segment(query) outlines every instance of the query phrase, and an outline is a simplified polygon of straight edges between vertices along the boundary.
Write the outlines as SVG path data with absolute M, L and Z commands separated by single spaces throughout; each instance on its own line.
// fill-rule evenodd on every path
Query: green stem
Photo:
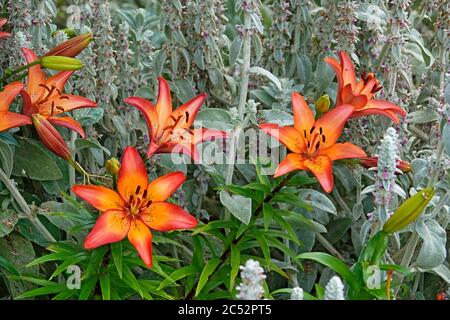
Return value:
M 5 83 L 7 79 L 16 74 L 28 69 L 33 66 L 41 63 L 41 62 L 39 59 L 35 61 L 20 67 L 15 70 L 11 71 L 12 72 L 6 75 L 2 78 L 0 80 L 1 83 Z
M 249 14 L 244 11 L 244 28 L 246 32 L 243 38 L 243 63 L 241 69 L 241 77 L 240 92 L 238 106 L 238 113 L 240 122 L 242 123 L 245 117 L 245 108 L 247 99 L 249 79 L 249 74 L 251 54 L 251 36 L 250 32 L 251 22 L 251 18 Z M 241 129 L 239 126 L 233 130 L 230 145 L 230 156 L 231 162 L 228 166 L 226 174 L 226 178 L 225 183 L 230 185 L 232 182 L 234 170 L 234 162 L 236 154 L 236 146 L 239 135 Z
M 33 216 L 32 212 L 25 200 L 22 196 L 19 191 L 3 170 L 0 167 L 0 179 L 6 187 L 10 192 L 12 196 L 20 207 L 25 215 L 29 220 L 44 237 L 48 242 L 56 242 L 56 240 L 37 217 Z

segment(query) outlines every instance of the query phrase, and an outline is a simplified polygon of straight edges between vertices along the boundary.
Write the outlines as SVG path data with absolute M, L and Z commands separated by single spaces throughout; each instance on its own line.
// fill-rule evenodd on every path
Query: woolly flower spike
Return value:
M 236 289 L 240 292 L 236 297 L 241 300 L 261 300 L 264 292 L 262 285 L 263 281 L 266 277 L 264 273 L 264 268 L 260 267 L 259 262 L 252 259 L 246 261 L 246 265 L 240 267 L 241 271 L 241 275 L 242 283 Z
M 223 131 L 202 128 L 194 129 L 190 129 L 198 112 L 206 97 L 206 94 L 201 94 L 174 110 L 172 110 L 172 101 L 168 82 L 163 78 L 159 76 L 159 92 L 156 107 L 151 102 L 139 97 L 129 97 L 123 101 L 137 108 L 144 115 L 147 125 L 150 138 L 150 144 L 147 153 L 148 158 L 155 153 L 182 153 L 186 154 L 192 158 L 197 164 L 201 156 L 195 146 L 199 143 L 217 138 L 225 138 L 228 134 Z
M 71 190 L 78 196 L 102 212 L 93 228 L 84 241 L 84 248 L 93 249 L 106 244 L 121 241 L 127 236 L 129 240 L 138 252 L 145 265 L 152 268 L 152 235 L 149 228 L 159 231 L 167 231 L 192 228 L 198 224 L 196 219 L 180 207 L 166 201 L 186 179 L 182 172 L 173 172 L 149 182 L 145 165 L 137 150 L 131 147 L 127 147 L 124 153 L 117 180 L 117 192 L 102 186 L 88 185 L 74 185 Z
M 303 300 L 304 298 L 304 293 L 302 288 L 298 287 L 294 287 L 291 294 L 290 300 Z
M 287 126 L 281 127 L 276 124 L 268 123 L 261 124 L 260 129 L 281 142 L 291 151 L 283 161 L 279 165 L 275 172 L 274 177 L 280 176 L 295 170 L 308 170 L 313 173 L 321 185 L 325 192 L 331 192 L 334 185 L 332 170 L 332 161 L 342 159 L 366 157 L 366 153 L 359 147 L 348 142 L 342 143 L 337 143 L 346 122 L 353 110 L 352 105 L 344 105 L 334 108 L 326 113 L 316 121 L 313 113 L 302 96 L 297 93 L 292 93 L 292 103 L 294 118 L 294 126 Z
M 378 153 L 377 187 L 375 196 L 375 203 L 387 206 L 389 205 L 392 197 L 392 192 L 400 192 L 400 196 L 406 197 L 403 191 L 400 191 L 396 186 L 396 173 L 401 173 L 401 170 L 397 166 L 399 159 L 399 147 L 398 136 L 394 128 L 388 128 L 381 142 Z
M 376 92 L 380 91 L 382 87 L 373 73 L 362 72 L 360 81 L 357 80 L 353 64 L 351 60 L 345 52 L 339 52 L 339 61 L 330 57 L 324 59 L 336 73 L 338 82 L 338 87 L 336 101 L 336 106 L 347 104 L 353 105 L 354 110 L 351 117 L 357 117 L 375 114 L 383 115 L 389 118 L 396 123 L 400 122 L 398 115 L 403 117 L 407 114 L 403 109 L 396 105 L 387 101 L 372 99 Z
M 344 293 L 344 285 L 341 280 L 338 276 L 333 276 L 329 281 L 325 289 L 324 300 L 345 300 Z

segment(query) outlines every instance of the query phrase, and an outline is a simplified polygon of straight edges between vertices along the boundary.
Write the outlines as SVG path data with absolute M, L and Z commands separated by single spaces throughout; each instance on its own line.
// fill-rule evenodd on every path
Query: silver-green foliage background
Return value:
M 323 0 L 289 0 L 260 1 L 254 0 L 132 1 L 82 0 L 1 0 L 1 11 L 8 14 L 8 28 L 13 35 L 0 43 L 0 59 L 3 70 L 23 64 L 20 47 L 30 47 L 40 53 L 65 40 L 65 34 L 56 30 L 69 28 L 79 32 L 93 31 L 95 40 L 79 57 L 85 65 L 70 81 L 70 90 L 96 101 L 101 108 L 76 111 L 75 116 L 86 128 L 88 140 L 81 140 L 65 131 L 67 141 L 91 173 L 104 174 L 104 161 L 111 156 L 119 157 L 126 144 L 145 150 L 148 140 L 145 123 L 139 113 L 121 102 L 128 96 L 136 95 L 155 100 L 157 75 L 164 75 L 170 82 L 175 106 L 184 103 L 200 92 L 208 92 L 208 98 L 197 118 L 207 127 L 232 131 L 237 127 L 255 127 L 261 120 L 286 124 L 292 123 L 290 95 L 293 91 L 301 92 L 314 108 L 313 102 L 325 93 L 334 99 L 336 92 L 335 74 L 322 59 L 343 49 L 350 54 L 359 72 L 375 72 L 383 87 L 380 96 L 399 105 L 408 111 L 408 117 L 396 128 L 399 157 L 412 163 L 412 174 L 398 176 L 393 180 L 398 189 L 386 208 L 378 201 L 377 176 L 373 171 L 340 164 L 334 166 L 336 188 L 330 196 L 312 189 L 301 190 L 300 194 L 315 210 L 307 215 L 316 223 L 308 229 L 293 227 L 303 246 L 291 245 L 296 252 L 325 251 L 334 248 L 342 259 L 352 262 L 369 234 L 376 228 L 368 218 L 381 210 L 393 211 L 404 197 L 427 185 L 431 173 L 440 170 L 437 195 L 420 219 L 396 238 L 389 250 L 391 260 L 413 267 L 416 273 L 411 282 L 410 298 L 432 298 L 440 290 L 445 290 L 450 282 L 447 237 L 450 190 L 448 182 L 450 130 L 449 41 L 450 5 L 448 1 L 375 0 L 371 1 Z M 177 201 L 206 222 L 224 216 L 224 206 L 242 221 L 249 220 L 245 202 L 223 191 L 219 193 L 211 189 L 221 183 L 247 184 L 255 179 L 254 165 L 173 165 L 168 156 L 154 156 L 149 167 L 153 177 L 173 168 L 188 172 L 188 180 L 176 195 Z M 49 206 L 74 180 L 74 174 L 59 160 L 43 151 L 40 146 L 14 142 L 9 134 L 3 134 L 0 143 L 0 161 L 5 171 L 21 186 L 29 181 L 41 181 L 45 193 L 23 187 L 34 209 L 42 213 L 62 209 Z M 42 254 L 41 240 L 26 233 L 28 226 L 5 188 L 0 184 L 0 255 L 19 266 Z M 373 116 L 350 121 L 343 137 L 363 147 L 371 157 L 378 154 L 381 141 L 391 123 L 385 118 Z M 292 273 L 293 282 L 309 292 L 317 281 L 325 285 L 333 273 L 316 265 L 300 271 L 281 258 L 280 266 Z M 15 296 L 24 290 L 6 278 L 4 296 Z M 405 245 L 414 237 L 417 246 L 412 257 L 404 257 Z M 70 221 L 53 217 L 50 221 L 62 230 L 69 230 Z M 37 156 L 34 162 L 27 160 L 24 148 Z

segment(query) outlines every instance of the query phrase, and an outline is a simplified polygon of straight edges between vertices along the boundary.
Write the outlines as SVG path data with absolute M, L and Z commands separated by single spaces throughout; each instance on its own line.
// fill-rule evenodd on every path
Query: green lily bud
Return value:
M 83 65 L 81 61 L 77 59 L 63 56 L 45 56 L 40 59 L 42 67 L 54 70 L 77 70 L 82 69 Z
M 105 162 L 105 167 L 107 171 L 108 172 L 114 175 L 117 175 L 119 171 L 120 167 L 120 162 L 115 158 L 111 158 Z
M 417 219 L 430 201 L 435 193 L 435 190 L 431 188 L 427 188 L 420 191 L 402 203 L 399 207 L 394 213 L 386 222 L 383 227 L 383 231 L 388 234 L 391 234 L 398 231 L 402 229 Z
M 328 95 L 326 94 L 323 95 L 315 101 L 315 106 L 318 113 L 322 114 L 328 112 L 330 108 L 330 99 Z

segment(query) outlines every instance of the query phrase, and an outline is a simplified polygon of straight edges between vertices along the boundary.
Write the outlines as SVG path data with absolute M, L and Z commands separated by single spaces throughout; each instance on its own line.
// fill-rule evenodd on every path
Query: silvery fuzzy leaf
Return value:
M 220 193 L 220 200 L 223 205 L 240 221 L 246 224 L 250 222 L 252 211 L 252 199 L 244 197 L 240 195 L 230 195 L 227 191 L 223 190 Z
M 243 41 L 242 40 L 240 36 L 236 36 L 233 40 L 231 46 L 229 50 L 229 64 L 231 67 L 235 64 L 237 59 L 239 56 L 242 46 Z
M 442 140 L 446 151 L 449 156 L 450 154 L 450 123 L 447 121 L 444 126 L 442 134 Z
M 254 66 L 249 69 L 249 72 L 254 74 L 261 75 L 266 77 L 275 84 L 278 90 L 280 91 L 282 90 L 282 86 L 280 80 L 274 75 L 269 71 L 263 68 L 256 66 Z
M 264 28 L 258 14 L 254 12 L 251 12 L 250 15 L 251 19 L 252 19 L 255 26 L 259 33 L 263 34 L 264 30 Z
M 305 202 L 313 207 L 327 212 L 332 214 L 337 215 L 337 211 L 336 208 L 333 203 L 327 196 L 320 192 L 312 189 L 300 189 L 299 192 L 299 197 Z
M 272 110 L 262 110 L 261 113 L 266 121 L 277 124 L 280 126 L 289 126 L 293 125 L 293 116 L 290 114 L 280 110 L 274 109 Z
M 406 193 L 399 185 L 395 184 L 394 183 L 393 189 L 392 191 L 401 197 L 405 199 L 406 199 L 407 196 Z
M 200 110 L 195 120 L 195 126 L 200 125 L 206 128 L 222 130 L 229 130 L 233 129 L 232 120 L 229 112 L 225 110 L 217 108 L 207 108 L 209 109 Z
M 422 124 L 431 122 L 436 121 L 440 118 L 439 114 L 435 111 L 429 108 L 427 108 L 422 110 L 411 112 L 407 115 L 407 121 L 411 123 L 415 123 Z
M 296 57 L 296 63 L 297 77 L 299 77 L 301 83 L 305 85 L 309 83 L 312 78 L 312 64 L 309 58 L 305 55 L 301 53 L 299 53 Z
M 446 284 L 450 284 L 450 271 L 448 267 L 447 267 L 443 264 L 433 268 L 431 271 L 439 276 L 445 281 L 448 283 Z
M 415 229 L 419 236 L 423 239 L 423 243 L 417 258 L 417 263 L 418 267 L 428 270 L 436 267 L 443 263 L 446 257 L 446 233 L 444 229 L 439 225 L 439 223 L 432 219 L 421 219 L 416 222 Z

